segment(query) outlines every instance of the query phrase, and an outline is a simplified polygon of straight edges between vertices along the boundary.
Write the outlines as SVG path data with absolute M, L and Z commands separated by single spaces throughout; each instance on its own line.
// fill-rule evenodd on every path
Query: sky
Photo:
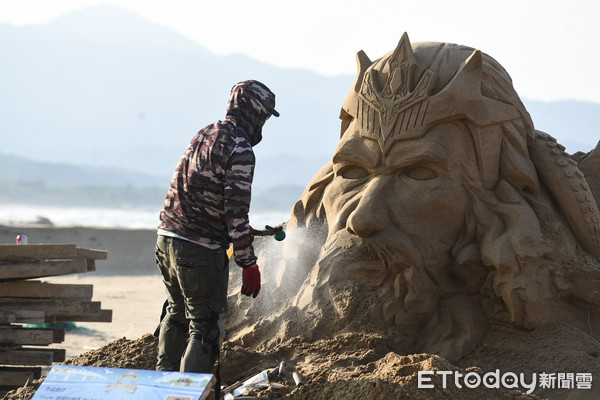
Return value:
M 0 0 L 0 23 L 15 25 L 44 24 L 63 14 L 97 4 L 110 3 L 135 12 L 149 20 L 164 25 L 193 40 L 210 51 L 220 55 L 240 53 L 279 67 L 307 69 L 328 76 L 356 73 L 355 53 L 362 49 L 374 60 L 393 50 L 403 33 L 408 32 L 411 42 L 432 41 L 445 41 L 474 47 L 490 55 L 502 64 L 512 77 L 514 86 L 521 97 L 540 101 L 579 100 L 600 103 L 600 55 L 598 43 L 600 36 L 600 0 L 507 0 L 501 1 L 457 0 L 305 0 L 292 2 L 279 0 L 170 0 Z

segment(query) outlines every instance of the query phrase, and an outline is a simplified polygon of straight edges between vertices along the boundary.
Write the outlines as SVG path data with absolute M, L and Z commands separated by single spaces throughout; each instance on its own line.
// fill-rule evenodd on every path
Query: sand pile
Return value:
M 312 341 L 300 335 L 259 350 L 252 349 L 236 340 L 225 342 L 221 356 L 221 370 L 224 386 L 246 379 L 261 371 L 277 367 L 284 360 L 304 377 L 304 385 L 296 386 L 291 378 L 274 380 L 284 385 L 255 391 L 251 394 L 261 399 L 329 400 L 334 399 L 466 399 L 596 399 L 600 395 L 596 385 L 589 389 L 559 389 L 557 382 L 552 390 L 540 387 L 540 373 L 569 373 L 593 372 L 597 382 L 600 362 L 599 343 L 591 334 L 586 334 L 565 324 L 551 324 L 529 331 L 517 329 L 507 324 L 496 324 L 486 334 L 483 342 L 474 353 L 454 364 L 437 355 L 425 354 L 400 355 L 391 349 L 389 338 L 380 334 L 360 332 L 339 333 L 329 338 Z M 96 350 L 89 351 L 64 363 L 71 365 L 120 368 L 155 369 L 157 339 L 149 333 L 136 340 L 118 339 Z M 536 381 L 535 387 L 524 386 L 506 381 L 502 386 L 487 388 L 483 385 L 471 388 L 467 387 L 464 378 L 467 374 L 482 377 L 495 371 L 500 378 L 507 373 L 523 374 L 527 386 Z M 26 400 L 32 397 L 41 380 L 6 395 L 5 400 Z M 431 388 L 419 387 L 419 371 L 433 371 L 426 382 Z M 443 376 L 434 372 L 442 372 L 448 376 L 445 389 Z M 460 388 L 455 385 L 456 374 L 461 374 L 459 380 Z M 531 387 L 533 394 L 527 394 Z M 287 320 L 283 324 L 294 323 Z
M 443 388 L 440 376 L 434 376 L 430 382 L 436 385 L 436 389 L 426 390 L 417 388 L 417 371 L 459 371 L 464 374 L 470 371 L 481 371 L 472 368 L 462 369 L 437 356 L 427 354 L 403 356 L 391 352 L 381 356 L 385 347 L 380 338 L 363 335 L 340 335 L 333 340 L 308 343 L 296 339 L 290 340 L 268 353 L 258 353 L 234 346 L 225 345 L 222 361 L 222 375 L 225 383 L 232 383 L 240 379 L 248 378 L 248 372 L 274 367 L 283 359 L 294 365 L 303 375 L 305 383 L 297 388 L 293 383 L 281 388 L 270 388 L 253 392 L 256 397 L 262 399 L 328 400 L 343 399 L 433 399 L 437 398 L 452 399 L 537 399 L 538 397 L 509 390 L 473 389 Z M 135 340 L 119 339 L 97 350 L 87 352 L 74 359 L 69 360 L 64 364 L 84 366 L 144 369 L 153 369 L 155 364 L 157 340 L 149 334 Z M 43 379 L 5 395 L 5 400 L 29 400 Z

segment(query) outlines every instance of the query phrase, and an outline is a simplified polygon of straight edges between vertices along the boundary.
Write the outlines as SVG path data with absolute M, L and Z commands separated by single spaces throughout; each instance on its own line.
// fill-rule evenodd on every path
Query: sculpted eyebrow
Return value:
M 447 149 L 436 143 L 413 143 L 409 144 L 407 143 L 401 147 L 397 146 L 389 152 L 386 158 L 386 165 L 394 167 L 400 167 L 416 163 L 417 162 L 424 162 L 441 166 L 446 166 L 449 156 Z
M 372 166 L 378 165 L 380 158 L 379 151 L 375 150 L 375 148 L 370 148 L 370 146 L 364 146 L 369 143 L 360 137 L 355 139 L 351 139 L 342 145 L 334 155 L 333 160 L 334 163 L 348 162 L 361 165 Z

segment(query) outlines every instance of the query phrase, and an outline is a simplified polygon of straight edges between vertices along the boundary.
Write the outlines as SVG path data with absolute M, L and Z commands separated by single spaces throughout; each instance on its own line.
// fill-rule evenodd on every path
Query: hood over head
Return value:
M 228 116 L 234 117 L 235 121 L 245 129 L 248 135 L 252 146 L 254 146 L 262 140 L 262 128 L 267 119 L 272 115 L 278 117 L 279 113 L 275 109 L 275 95 L 267 86 L 260 82 L 255 80 L 248 80 L 237 83 L 232 88 L 228 104 L 227 111 Z

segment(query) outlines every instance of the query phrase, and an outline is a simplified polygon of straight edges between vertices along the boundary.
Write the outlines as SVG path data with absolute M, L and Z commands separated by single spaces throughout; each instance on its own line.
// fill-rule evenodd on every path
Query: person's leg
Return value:
M 157 365 L 155 369 L 167 371 L 178 371 L 180 367 L 181 358 L 187 344 L 188 326 L 188 322 L 185 316 L 185 305 L 177 277 L 177 272 L 172 243 L 173 239 L 159 235 L 157 239 L 156 252 L 156 259 L 158 267 L 162 274 L 167 294 L 168 305 L 166 309 L 166 314 L 160 324 Z
M 181 361 L 180 367 L 180 371 L 185 372 L 212 373 L 215 362 L 216 362 L 219 350 L 218 346 L 219 340 L 219 331 L 216 320 L 190 320 L 190 338 Z
M 219 329 L 218 322 L 220 314 L 226 311 L 227 307 L 228 266 L 224 249 L 213 250 L 187 243 L 179 243 L 175 248 L 179 283 L 185 300 L 186 310 L 186 316 L 190 322 L 189 327 L 190 336 L 187 347 L 181 361 L 180 371 L 185 372 L 211 373 L 219 351 Z

